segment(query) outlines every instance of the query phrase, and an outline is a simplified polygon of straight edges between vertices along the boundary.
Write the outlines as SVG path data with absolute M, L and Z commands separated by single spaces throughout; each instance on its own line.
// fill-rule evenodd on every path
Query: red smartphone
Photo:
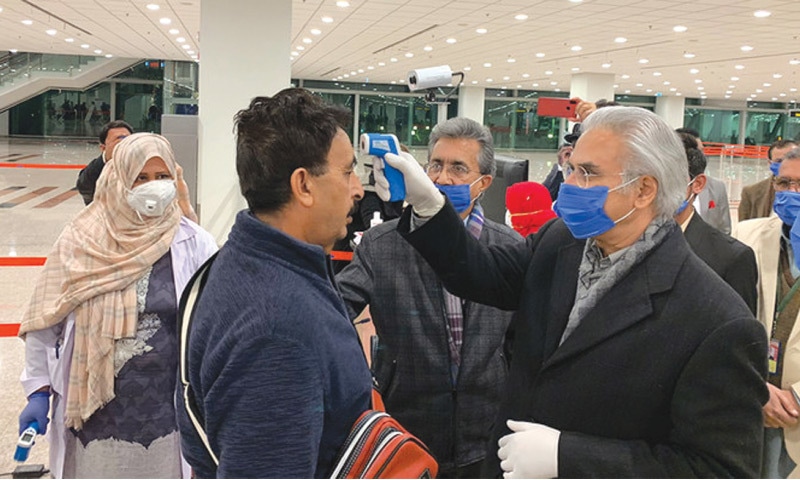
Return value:
M 576 116 L 577 101 L 566 98 L 560 98 L 542 97 L 538 99 L 537 112 L 537 116 L 544 116 L 566 118 L 575 118 Z

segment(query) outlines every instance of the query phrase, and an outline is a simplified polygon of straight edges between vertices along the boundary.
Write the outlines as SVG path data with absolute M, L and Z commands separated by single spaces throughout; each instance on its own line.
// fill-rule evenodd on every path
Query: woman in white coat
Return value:
M 20 416 L 20 430 L 37 421 L 40 435 L 46 432 L 52 397 L 52 421 L 50 425 L 50 468 L 56 478 L 178 478 L 183 475 L 173 398 L 178 364 L 177 307 L 181 292 L 195 270 L 218 249 L 212 236 L 182 215 L 176 197 L 177 164 L 168 141 L 159 135 L 142 133 L 131 135 L 117 145 L 114 158 L 99 177 L 94 201 L 67 225 L 52 249 L 23 318 L 20 333 L 27 343 L 22 385 L 29 402 Z

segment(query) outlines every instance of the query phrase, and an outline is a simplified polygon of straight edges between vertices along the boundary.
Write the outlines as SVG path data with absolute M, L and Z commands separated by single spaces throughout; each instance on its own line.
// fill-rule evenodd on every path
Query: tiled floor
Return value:
M 0 138 L 0 257 L 45 257 L 64 225 L 84 206 L 79 195 L 72 191 L 78 170 L 62 168 L 66 166 L 85 164 L 98 154 L 97 145 L 84 141 L 50 141 Z M 0 474 L 10 472 L 15 466 L 12 457 L 17 436 L 17 416 L 25 402 L 18 380 L 23 358 L 23 344 L 18 338 L 0 338 L 0 462 Z M 0 323 L 17 323 L 32 292 L 35 279 L 41 267 L 0 267 Z M 726 181 L 733 208 L 739 198 L 741 187 L 766 177 L 768 173 L 766 163 L 753 160 L 722 161 L 718 158 L 709 158 L 709 173 Z M 542 181 L 550 169 L 555 158 L 554 153 L 501 152 L 531 160 L 530 179 Z M 29 462 L 47 464 L 47 442 L 39 442 L 33 449 Z M 51 164 L 63 167 L 56 169 L 5 167 L 11 165 L 22 166 L 30 164 Z M 415 150 L 414 154 L 424 159 L 425 150 Z M 731 209 L 735 219 L 735 208 Z

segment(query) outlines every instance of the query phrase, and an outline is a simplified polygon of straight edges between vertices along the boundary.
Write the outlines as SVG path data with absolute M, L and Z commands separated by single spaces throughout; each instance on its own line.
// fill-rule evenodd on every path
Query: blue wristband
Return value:
M 26 398 L 30 399 L 40 397 L 48 397 L 49 399 L 50 395 L 51 395 L 49 391 L 42 391 L 40 392 L 35 392 L 31 394 Z

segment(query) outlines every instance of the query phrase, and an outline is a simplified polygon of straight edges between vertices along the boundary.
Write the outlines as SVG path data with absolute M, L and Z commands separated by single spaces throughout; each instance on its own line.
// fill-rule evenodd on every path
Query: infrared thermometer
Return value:
M 390 165 L 385 161 L 384 157 L 386 153 L 391 153 L 399 155 L 399 143 L 395 135 L 391 134 L 367 133 L 361 135 L 360 140 L 360 149 L 362 153 L 382 158 L 384 167 L 384 175 L 389 183 L 390 202 L 404 200 L 406 192 L 403 175 L 400 171 Z
M 18 462 L 24 462 L 28 459 L 30 448 L 34 445 L 36 437 L 38 433 L 38 422 L 32 421 L 19 437 L 14 455 L 14 460 Z

